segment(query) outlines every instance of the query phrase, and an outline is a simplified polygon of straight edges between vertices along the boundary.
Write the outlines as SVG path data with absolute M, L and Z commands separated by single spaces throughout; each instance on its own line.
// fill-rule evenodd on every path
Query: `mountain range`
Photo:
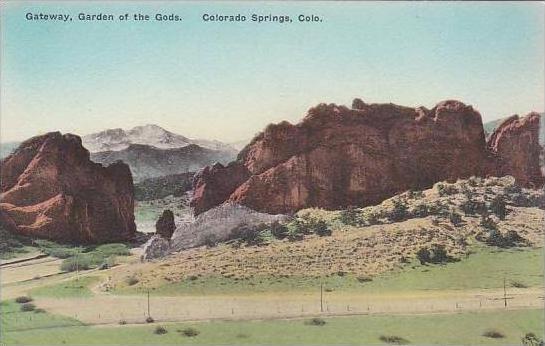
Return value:
M 216 140 L 195 139 L 191 139 L 182 135 L 171 132 L 157 125 L 151 124 L 143 126 L 137 126 L 129 130 L 124 130 L 120 128 L 113 129 L 109 129 L 99 132 L 86 135 L 82 137 L 83 145 L 91 152 L 114 151 L 118 151 L 126 149 L 133 144 L 145 145 L 161 149 L 167 149 L 180 148 L 191 145 L 196 145 L 208 149 L 235 153 L 239 151 L 230 145 Z

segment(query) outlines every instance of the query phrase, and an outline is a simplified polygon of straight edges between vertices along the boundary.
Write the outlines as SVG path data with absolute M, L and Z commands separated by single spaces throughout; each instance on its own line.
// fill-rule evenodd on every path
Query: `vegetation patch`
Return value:
M 485 337 L 496 339 L 503 338 L 506 336 L 501 332 L 495 329 L 489 329 L 485 331 L 484 331 L 482 335 Z
M 397 345 L 402 345 L 407 344 L 410 342 L 404 338 L 398 336 L 392 335 L 381 335 L 378 339 L 385 343 Z

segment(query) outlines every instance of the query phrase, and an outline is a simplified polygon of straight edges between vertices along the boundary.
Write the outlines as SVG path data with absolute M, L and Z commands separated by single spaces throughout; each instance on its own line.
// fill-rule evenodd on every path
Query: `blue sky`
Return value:
M 432 107 L 443 99 L 458 99 L 472 105 L 480 111 L 485 121 L 517 113 L 544 110 L 544 3 L 490 3 L 318 2 L 236 2 L 206 3 L 184 2 L 92 3 L 74 2 L 2 3 L 2 78 L 1 129 L 2 141 L 20 140 L 43 132 L 57 130 L 82 134 L 115 127 L 127 128 L 152 122 L 185 136 L 233 141 L 250 138 L 268 123 L 287 120 L 295 123 L 303 117 L 307 109 L 321 102 L 349 105 L 355 96 L 367 102 L 391 102 L 404 105 Z M 79 12 L 120 14 L 141 12 L 153 16 L 157 13 L 182 15 L 182 22 L 79 22 L 76 18 Z M 204 23 L 201 18 L 204 13 L 289 15 L 295 20 L 292 24 L 222 23 Z M 27 21 L 26 12 L 71 14 L 75 20 L 65 23 Z M 323 18 L 322 23 L 296 23 L 298 14 L 315 14 Z

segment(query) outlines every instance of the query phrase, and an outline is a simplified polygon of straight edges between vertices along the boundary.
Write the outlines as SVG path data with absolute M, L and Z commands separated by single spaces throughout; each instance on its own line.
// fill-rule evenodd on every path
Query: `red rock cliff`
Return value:
M 286 213 L 309 207 L 319 207 L 329 209 L 376 204 L 389 197 L 411 188 L 420 189 L 431 186 L 436 182 L 491 174 L 491 167 L 495 167 L 494 154 L 487 150 L 481 116 L 471 107 L 457 101 L 443 101 L 430 110 L 421 107 L 416 109 L 389 104 L 366 104 L 360 100 L 355 100 L 352 109 L 342 106 L 322 104 L 309 110 L 308 114 L 297 126 L 285 122 L 269 126 L 253 140 L 239 155 L 237 161 L 228 167 L 219 166 L 206 170 L 195 178 L 195 192 L 192 204 L 197 214 L 228 200 L 240 203 L 257 210 L 272 213 Z
M 55 132 L 32 138 L 24 142 L 14 153 L 3 160 L 0 165 L 0 223 L 11 231 L 30 236 L 55 240 L 63 242 L 88 243 L 96 243 L 125 240 L 132 238 L 135 232 L 133 183 L 129 167 L 122 163 L 114 163 L 106 168 L 89 160 L 89 152 L 82 146 L 81 139 L 77 136 Z
M 538 113 L 531 113 L 521 119 L 517 114 L 510 117 L 500 124 L 488 140 L 487 147 L 496 156 L 495 165 L 496 175 L 501 176 L 506 175 L 510 175 L 514 177 L 518 183 L 526 187 L 538 187 L 542 186 L 544 181 L 539 164 L 539 159 L 541 148 L 539 144 L 540 116 Z

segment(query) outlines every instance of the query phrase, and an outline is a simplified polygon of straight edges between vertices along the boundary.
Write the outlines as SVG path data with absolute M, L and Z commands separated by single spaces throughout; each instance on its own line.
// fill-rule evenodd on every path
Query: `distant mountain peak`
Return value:
M 126 149 L 132 144 L 146 145 L 160 149 L 168 149 L 181 148 L 193 144 L 209 149 L 224 151 L 232 153 L 238 152 L 234 147 L 216 140 L 211 140 L 191 139 L 179 134 L 171 132 L 156 124 L 147 124 L 134 127 L 128 130 L 124 130 L 119 128 L 109 129 L 99 132 L 87 135 L 82 137 L 83 145 L 91 152 L 114 151 L 118 151 Z

